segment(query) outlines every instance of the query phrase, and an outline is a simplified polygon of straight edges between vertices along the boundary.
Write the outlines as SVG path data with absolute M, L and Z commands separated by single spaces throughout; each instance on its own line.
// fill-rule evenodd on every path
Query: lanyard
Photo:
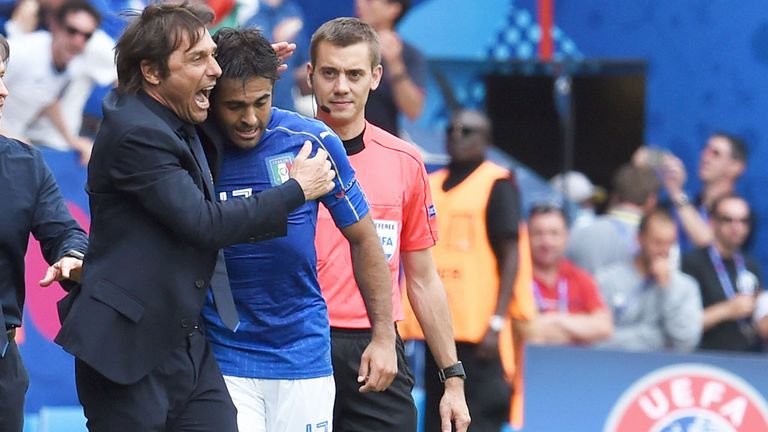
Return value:
M 557 310 L 563 313 L 568 313 L 568 284 L 565 278 L 562 277 L 558 279 L 557 286 L 558 295 L 556 301 L 544 298 L 541 292 L 541 288 L 535 280 L 532 281 L 533 292 L 539 311 L 544 312 L 555 310 L 555 303 L 557 306 Z
M 638 251 L 639 247 L 636 236 L 636 230 L 634 230 L 630 227 L 630 223 L 623 218 L 618 214 L 611 214 L 608 219 L 614 226 L 619 235 L 623 238 L 633 256 Z
M 708 250 L 709 256 L 717 274 L 718 279 L 725 294 L 727 299 L 732 299 L 737 293 L 729 276 L 721 256 L 714 246 L 710 246 Z M 747 292 L 750 289 L 742 285 L 744 284 L 739 283 L 747 271 L 744 262 L 743 256 L 738 252 L 733 255 L 734 262 L 736 269 L 736 278 L 738 291 L 744 294 L 752 294 Z

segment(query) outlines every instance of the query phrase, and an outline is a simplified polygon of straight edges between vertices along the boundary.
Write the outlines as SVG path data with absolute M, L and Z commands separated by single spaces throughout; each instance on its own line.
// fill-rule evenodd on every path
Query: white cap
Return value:
M 550 180 L 550 184 L 553 188 L 562 193 L 565 197 L 574 202 L 580 203 L 593 197 L 596 191 L 595 187 L 589 179 L 583 173 L 576 171 L 569 171 L 564 174 L 559 174 L 555 176 Z

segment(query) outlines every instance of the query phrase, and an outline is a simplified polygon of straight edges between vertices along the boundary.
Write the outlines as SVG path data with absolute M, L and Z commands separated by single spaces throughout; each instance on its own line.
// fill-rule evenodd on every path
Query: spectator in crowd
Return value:
M 59 150 L 74 149 L 80 153 L 82 164 L 88 163 L 93 141 L 79 135 L 83 109 L 87 98 L 95 84 L 107 85 L 115 81 L 116 75 L 112 53 L 112 41 L 105 33 L 96 30 L 101 18 L 98 12 L 87 0 L 66 0 L 55 13 L 50 32 L 40 31 L 15 35 L 9 38 L 10 47 L 18 54 L 14 59 L 15 67 L 10 70 L 6 77 L 7 83 L 14 91 L 7 100 L 8 114 L 5 119 L 4 130 L 8 135 L 36 144 Z
M 702 331 L 702 310 L 699 290 L 694 279 L 678 270 L 670 264 L 669 254 L 677 238 L 677 228 L 671 215 L 664 209 L 656 209 L 643 216 L 639 225 L 637 237 L 639 249 L 634 258 L 623 262 L 618 262 L 601 270 L 596 278 L 605 300 L 611 309 L 614 320 L 614 332 L 611 338 L 596 345 L 600 347 L 639 351 L 665 350 L 690 351 L 696 347 Z
M 406 14 L 410 6 L 411 0 L 355 0 L 356 15 L 375 29 L 381 42 L 381 50 L 383 73 L 379 87 L 371 93 L 366 106 L 365 117 L 371 123 L 394 135 L 399 133 L 398 117 L 402 112 L 409 120 L 414 120 L 420 116 L 424 106 L 427 68 L 425 59 L 417 49 L 401 39 L 395 30 L 395 26 Z
M 625 164 L 618 169 L 613 178 L 611 204 L 607 214 L 599 217 L 590 225 L 575 230 L 571 233 L 566 254 L 576 265 L 587 270 L 594 275 L 602 268 L 617 262 L 628 262 L 634 257 L 637 250 L 637 228 L 642 216 L 655 207 L 657 203 L 660 183 L 653 171 L 648 168 Z
M 461 110 L 453 115 L 448 126 L 446 148 L 451 159 L 448 167 L 430 175 L 431 194 L 442 218 L 439 226 L 440 242 L 433 248 L 437 268 L 448 296 L 458 353 L 467 371 L 466 398 L 473 418 L 472 431 L 497 431 L 507 421 L 511 389 L 506 379 L 514 369 L 509 357 L 512 351 L 512 320 L 518 332 L 524 331 L 520 322 L 528 320 L 536 313 L 529 279 L 522 283 L 517 280 L 521 218 L 519 193 L 512 172 L 486 160 L 486 153 L 491 144 L 492 134 L 490 121 L 484 113 L 471 110 Z M 437 417 L 440 391 L 438 365 L 427 355 L 425 367 L 425 386 L 426 396 L 425 417 L 426 431 L 439 431 L 441 426 Z
M 196 430 L 228 432 L 237 431 L 236 411 L 199 322 L 201 310 L 210 287 L 221 321 L 234 331 L 239 323 L 220 249 L 231 244 L 266 240 L 287 234 L 288 213 L 331 190 L 334 175 L 323 149 L 310 159 L 308 147 L 293 160 L 286 183 L 241 199 L 216 202 L 209 162 L 193 126 L 208 118 L 209 95 L 222 71 L 213 56 L 216 47 L 205 27 L 214 16 L 206 6 L 197 4 L 157 3 L 146 7 L 129 25 L 115 48 L 119 83 L 104 101 L 104 121 L 95 140 L 93 157 L 88 168 L 88 187 L 92 220 L 86 263 L 80 292 L 72 292 L 58 305 L 63 324 L 55 341 L 76 357 L 75 372 L 78 393 L 90 431 L 130 431 Z
M 31 234 L 39 241 L 44 258 L 51 266 L 39 284 L 47 286 L 57 279 L 66 290 L 71 290 L 79 279 L 83 256 L 88 246 L 86 235 L 68 211 L 58 187 L 39 151 L 19 141 L 0 135 L 0 179 L 4 186 L 0 191 L 0 211 L 4 216 L 0 225 L 0 236 L 3 240 L 3 252 L 0 257 L 0 330 L 4 333 L 0 344 L 0 430 L 8 432 L 21 432 L 23 428 L 25 395 L 30 380 L 15 341 L 16 329 L 21 327 L 25 294 L 25 278 L 24 259 Z M 0 35 L 0 113 L 8 91 L 3 82 L 3 77 L 10 54 L 8 42 Z
M 294 0 L 257 0 L 258 8 L 255 14 L 248 19 L 242 27 L 254 27 L 260 29 L 267 39 L 274 41 L 296 42 L 304 26 L 304 19 L 302 10 Z M 296 53 L 283 61 L 287 68 L 282 74 L 285 78 L 277 80 L 274 85 L 272 101 L 273 106 L 287 110 L 294 110 L 293 92 L 294 84 L 293 76 L 299 65 L 303 66 L 302 60 Z M 298 52 L 305 52 L 301 48 Z
M 603 188 L 594 185 L 585 174 L 577 171 L 570 171 L 555 175 L 549 182 L 552 187 L 559 192 L 566 198 L 576 204 L 576 210 L 570 221 L 570 228 L 575 229 L 590 225 L 597 218 L 595 207 L 604 201 L 605 197 L 605 192 Z
M 714 235 L 712 244 L 692 251 L 683 257 L 682 270 L 697 280 L 701 293 L 702 304 L 704 308 L 703 333 L 699 348 L 707 350 L 750 351 L 762 351 L 762 344 L 752 321 L 756 306 L 756 298 L 762 289 L 762 274 L 758 262 L 743 250 L 743 246 L 750 233 L 751 217 L 749 205 L 743 197 L 730 193 L 716 198 L 712 204 L 709 221 Z
M 464 371 L 457 357 L 446 296 L 436 271 L 431 252 L 437 238 L 435 212 L 431 199 L 425 167 L 417 150 L 409 144 L 365 121 L 364 109 L 369 92 L 378 85 L 381 75 L 379 43 L 376 34 L 370 26 L 355 18 L 338 18 L 322 25 L 311 38 L 309 77 L 318 105 L 325 108 L 318 111 L 318 118 L 327 123 L 341 138 L 369 202 L 380 240 L 387 258 L 391 275 L 390 288 L 394 322 L 403 320 L 403 307 L 400 297 L 400 266 L 402 262 L 408 295 L 426 332 L 429 345 L 443 374 L 444 389 L 439 411 L 443 430 L 451 430 L 451 422 L 458 431 L 465 431 L 470 420 L 464 396 Z M 329 211 L 322 210 L 319 216 L 316 241 L 318 253 L 318 274 L 323 292 L 328 302 L 333 346 L 332 353 L 337 390 L 334 412 L 334 431 L 416 431 L 416 409 L 411 393 L 414 384 L 413 375 L 406 363 L 402 339 L 397 340 L 398 374 L 391 386 L 383 393 L 359 394 L 357 382 L 360 354 L 371 338 L 370 320 L 355 281 L 355 269 L 349 247 L 335 228 Z
M 664 153 L 658 163 L 653 156 L 649 157 L 641 152 L 638 158 L 641 163 L 653 165 L 660 174 L 665 188 L 674 207 L 677 218 L 682 229 L 680 239 L 681 251 L 687 252 L 696 247 L 709 246 L 713 239 L 712 225 L 708 223 L 708 211 L 717 197 L 735 192 L 736 182 L 746 169 L 747 157 L 747 148 L 743 140 L 733 135 L 722 132 L 716 132 L 710 136 L 700 156 L 698 174 L 703 187 L 693 202 L 685 191 L 687 176 L 685 167 L 681 160 L 670 153 Z
M 768 291 L 764 290 L 761 290 L 756 299 L 755 310 L 753 316 L 753 324 L 761 341 L 764 351 L 768 343 Z
M 313 246 L 319 201 L 313 199 L 290 213 L 288 236 L 263 242 L 232 245 L 224 251 L 234 298 L 241 317 L 241 327 L 234 334 L 220 321 L 210 296 L 203 311 L 206 328 L 214 353 L 238 412 L 238 428 L 243 431 L 297 431 L 331 426 L 335 395 L 328 316 L 316 274 L 316 254 Z M 217 46 L 216 58 L 222 68 L 222 76 L 212 94 L 212 117 L 202 127 L 207 140 L 223 141 L 218 147 L 224 148 L 222 166 L 216 182 L 216 191 L 220 201 L 239 199 L 287 181 L 287 167 L 305 143 L 310 142 L 313 149 L 326 148 L 337 174 L 334 189 L 318 199 L 332 215 L 334 226 L 324 227 L 332 231 L 338 227 L 353 251 L 351 264 L 364 296 L 373 310 L 369 312 L 376 336 L 362 355 L 367 378 L 359 392 L 382 391 L 387 388 L 397 370 L 394 329 L 391 322 L 390 283 L 389 271 L 369 211 L 369 206 L 338 137 L 322 123 L 270 106 L 279 59 L 267 40 L 255 29 L 238 30 L 224 27 L 212 37 Z
M 533 293 L 539 313 L 529 324 L 526 338 L 528 342 L 544 344 L 575 344 L 586 345 L 609 337 L 612 332 L 612 319 L 603 301 L 598 288 L 591 276 L 563 257 L 568 239 L 568 229 L 565 215 L 561 207 L 545 204 L 535 205 L 531 210 L 528 221 L 529 237 L 533 267 Z

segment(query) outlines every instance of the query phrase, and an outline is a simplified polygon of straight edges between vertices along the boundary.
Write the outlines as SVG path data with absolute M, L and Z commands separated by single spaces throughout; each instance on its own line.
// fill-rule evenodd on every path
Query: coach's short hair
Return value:
M 321 42 L 326 41 L 335 46 L 340 47 L 346 47 L 362 42 L 368 44 L 371 56 L 371 68 L 373 69 L 381 63 L 381 56 L 379 39 L 376 33 L 371 26 L 363 22 L 357 18 L 345 17 L 341 17 L 326 22 L 318 28 L 312 36 L 310 46 L 310 62 L 314 67 L 317 56 L 318 47 Z
M 158 68 L 162 79 L 169 75 L 168 60 L 172 53 L 181 46 L 185 36 L 189 39 L 190 47 L 199 43 L 207 24 L 213 21 L 214 15 L 210 8 L 202 4 L 182 3 L 154 3 L 146 7 L 140 14 L 136 13 L 117 43 L 115 49 L 115 60 L 118 77 L 118 91 L 122 93 L 134 94 L 142 88 L 144 78 L 141 71 L 141 62 L 145 60 L 155 64 Z

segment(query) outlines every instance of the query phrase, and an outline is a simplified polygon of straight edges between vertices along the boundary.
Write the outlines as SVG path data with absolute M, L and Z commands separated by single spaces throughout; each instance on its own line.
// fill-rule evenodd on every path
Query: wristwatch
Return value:
M 462 362 L 458 360 L 458 362 L 450 366 L 445 368 L 438 371 L 438 376 L 442 384 L 449 378 L 458 377 L 464 380 L 466 379 L 466 374 L 464 370 Z
M 84 258 L 84 254 L 78 250 L 72 249 L 67 251 L 62 255 L 62 259 L 64 257 L 72 257 L 82 261 Z
M 489 328 L 493 331 L 498 333 L 499 332 L 503 329 L 506 322 L 505 317 L 504 317 L 500 315 L 494 315 L 490 318 L 489 323 Z
M 691 203 L 690 202 L 688 195 L 684 193 L 682 193 L 675 199 L 673 199 L 673 204 L 674 204 L 676 208 L 681 208 L 686 206 Z

